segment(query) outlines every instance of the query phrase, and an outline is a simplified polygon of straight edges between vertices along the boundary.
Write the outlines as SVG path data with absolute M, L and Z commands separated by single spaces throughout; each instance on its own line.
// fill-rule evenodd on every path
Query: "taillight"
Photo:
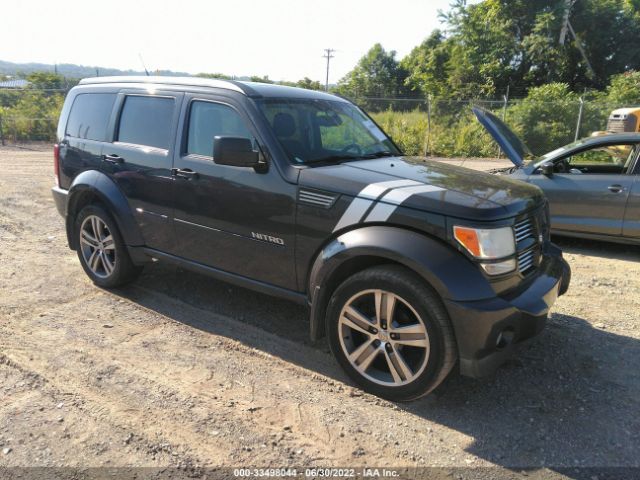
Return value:
M 58 144 L 54 144 L 54 173 L 56 185 L 58 188 L 60 184 L 59 179 L 59 146 Z

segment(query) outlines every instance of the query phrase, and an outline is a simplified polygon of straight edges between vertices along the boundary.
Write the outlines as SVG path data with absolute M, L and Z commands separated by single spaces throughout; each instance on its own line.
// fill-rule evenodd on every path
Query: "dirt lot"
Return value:
M 90 283 L 66 243 L 62 218 L 57 215 L 49 190 L 52 183 L 51 153 L 0 148 L 0 466 L 146 467 L 181 467 L 194 476 L 204 467 L 313 466 L 442 467 L 443 479 L 485 472 L 488 476 L 517 474 L 524 467 L 549 467 L 537 476 L 581 478 L 588 467 L 640 465 L 640 248 L 579 241 L 559 241 L 575 273 L 570 291 L 557 302 L 546 330 L 492 377 L 481 381 L 453 377 L 434 395 L 411 404 L 392 404 L 354 389 L 332 360 L 324 343 L 310 344 L 304 308 L 157 263 L 133 285 L 118 291 L 103 291 Z

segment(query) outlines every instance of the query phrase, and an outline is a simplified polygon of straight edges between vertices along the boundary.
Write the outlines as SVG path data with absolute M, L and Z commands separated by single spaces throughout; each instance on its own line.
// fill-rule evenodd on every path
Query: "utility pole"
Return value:
M 565 0 L 564 11 L 561 31 L 560 33 L 559 44 L 564 46 L 566 38 L 568 31 L 569 19 L 570 11 L 573 5 L 574 1 L 572 0 Z
M 559 43 L 561 46 L 565 44 L 568 32 L 570 33 L 574 40 L 577 48 L 579 51 L 586 65 L 588 71 L 588 75 L 595 79 L 595 73 L 584 49 L 582 42 L 575 32 L 570 21 L 570 11 L 577 0 L 565 0 L 564 5 L 564 11 L 561 32 L 560 31 Z
M 329 73 L 330 59 L 334 57 L 333 52 L 335 52 L 335 50 L 330 48 L 328 48 L 323 51 L 325 51 L 325 55 L 323 55 L 323 58 L 326 58 L 327 62 L 326 67 L 326 74 L 325 91 L 328 91 L 329 81 Z
M 576 128 L 575 132 L 574 141 L 577 141 L 579 138 L 582 120 L 583 119 L 584 103 L 584 101 L 582 95 L 579 99 L 579 110 Z

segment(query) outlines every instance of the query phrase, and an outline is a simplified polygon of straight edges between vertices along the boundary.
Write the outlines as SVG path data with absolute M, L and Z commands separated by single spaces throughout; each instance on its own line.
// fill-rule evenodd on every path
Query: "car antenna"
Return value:
M 146 76 L 149 76 L 149 73 L 147 69 L 142 56 L 140 52 L 138 55 L 145 72 Z

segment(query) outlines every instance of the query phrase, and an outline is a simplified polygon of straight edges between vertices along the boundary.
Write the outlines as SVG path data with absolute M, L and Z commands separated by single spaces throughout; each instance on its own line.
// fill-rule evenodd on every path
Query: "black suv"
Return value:
M 520 182 L 402 155 L 396 144 L 362 110 L 342 98 L 323 93 L 275 85 L 191 78 L 115 77 L 84 80 L 67 95 L 57 131 L 54 198 L 66 224 L 69 246 L 77 252 L 82 267 L 95 284 L 109 289 L 133 280 L 148 261 L 166 261 L 246 287 L 309 305 L 311 338 L 327 336 L 332 352 L 348 374 L 366 390 L 393 400 L 408 400 L 426 394 L 442 382 L 458 361 L 462 375 L 479 376 L 492 371 L 509 355 L 515 344 L 541 331 L 551 304 L 568 288 L 570 271 L 558 248 L 549 241 L 548 207 L 540 189 Z

